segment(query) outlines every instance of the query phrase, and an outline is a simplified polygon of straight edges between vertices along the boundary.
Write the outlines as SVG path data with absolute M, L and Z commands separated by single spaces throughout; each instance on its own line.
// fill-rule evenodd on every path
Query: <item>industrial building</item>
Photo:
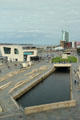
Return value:
M 2 44 L 4 45 L 0 45 L 0 50 L 1 56 L 6 57 L 7 57 L 8 61 L 18 61 L 23 62 L 30 61 L 37 58 L 38 56 L 37 49 L 34 47 L 32 47 L 28 46 L 30 47 L 23 45 L 7 45 L 9 44 L 6 45 Z

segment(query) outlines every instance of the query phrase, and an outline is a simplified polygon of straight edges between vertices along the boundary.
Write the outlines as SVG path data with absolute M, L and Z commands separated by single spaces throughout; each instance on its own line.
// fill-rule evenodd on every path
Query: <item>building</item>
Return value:
M 59 46 L 60 47 L 55 47 L 54 50 L 58 51 L 56 50 L 60 51 L 63 51 L 65 49 L 63 47 Z
M 23 45 L 0 45 L 0 50 L 1 54 L 3 57 L 7 57 L 8 59 L 8 61 L 18 61 L 25 62 L 23 61 L 27 62 L 25 61 L 30 61 L 36 58 L 37 58 L 38 54 L 37 56 L 38 52 L 37 54 L 37 49 L 34 47 L 32 47 L 28 46 L 30 47 Z
M 76 43 L 76 48 L 80 48 L 80 42 L 76 42 L 75 45 Z
M 62 40 L 68 42 L 69 42 L 69 32 L 65 31 L 62 31 Z
M 71 47 L 71 43 L 69 41 L 69 32 L 65 31 L 62 30 L 62 40 L 60 42 L 60 46 L 64 48 L 68 48 L 68 46 Z
M 76 42 L 74 41 L 72 41 L 72 48 L 76 48 Z
M 60 42 L 60 46 L 66 49 L 71 48 L 72 48 L 72 42 L 68 42 L 64 41 L 61 40 Z
M 60 46 L 64 48 L 65 48 L 65 44 L 66 42 L 62 40 L 60 42 Z
M 77 48 L 77 54 L 80 55 L 80 48 Z
M 65 46 L 67 47 L 64 47 L 68 49 L 72 48 L 72 42 L 66 42 Z

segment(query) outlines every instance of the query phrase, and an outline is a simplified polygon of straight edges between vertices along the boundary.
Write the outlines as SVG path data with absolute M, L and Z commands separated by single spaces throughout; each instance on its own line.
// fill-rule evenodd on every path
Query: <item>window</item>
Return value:
M 14 54 L 19 54 L 18 48 L 17 50 L 15 47 L 14 52 Z
M 15 61 L 18 61 L 18 59 L 15 59 Z
M 28 52 L 24 52 L 24 55 L 33 55 L 34 53 L 34 51 L 28 51 L 30 52 L 26 51 Z
M 4 48 L 4 53 L 6 54 L 10 54 L 11 52 L 11 48 L 5 47 Z

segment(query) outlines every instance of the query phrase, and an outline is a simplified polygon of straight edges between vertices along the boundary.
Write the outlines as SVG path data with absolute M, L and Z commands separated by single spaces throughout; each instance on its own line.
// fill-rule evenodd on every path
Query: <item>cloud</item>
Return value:
M 75 31 L 75 28 L 79 29 L 80 23 L 80 0 L 0 0 L 0 32 L 6 32 L 8 37 L 8 33 L 10 32 L 17 33 L 21 32 L 23 35 L 21 35 L 24 39 L 24 33 L 27 34 L 29 34 L 30 33 L 35 35 L 40 33 L 47 34 L 46 37 L 52 39 L 52 37 L 55 38 L 59 43 L 58 37 L 58 33 L 60 34 L 62 33 L 59 33 L 62 28 L 67 28 L 67 31 L 70 25 L 70 31 Z M 71 35 L 73 39 L 73 34 L 74 34 L 76 39 L 77 39 L 76 36 L 77 37 L 76 33 L 72 33 L 71 33 L 70 37 Z M 11 35 L 13 36 L 15 34 L 10 34 L 11 37 Z M 4 36 L 4 34 L 1 35 L 3 35 L 2 39 Z M 15 38 L 16 40 L 16 36 L 14 36 Z M 43 38 L 41 39 L 45 39 L 47 38 Z M 50 36 L 51 34 L 51 38 Z

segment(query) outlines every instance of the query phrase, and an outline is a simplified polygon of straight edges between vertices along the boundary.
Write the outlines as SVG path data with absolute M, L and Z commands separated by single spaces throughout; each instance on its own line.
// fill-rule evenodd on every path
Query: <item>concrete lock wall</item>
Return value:
M 24 110 L 24 112 L 27 116 L 29 114 L 41 112 L 49 110 L 62 108 L 75 107 L 76 105 L 76 101 L 75 100 L 71 100 L 69 101 L 61 102 L 48 104 L 40 105 L 40 106 L 26 107 Z
M 70 67 L 70 99 L 72 100 L 73 99 L 72 92 L 72 67 Z

